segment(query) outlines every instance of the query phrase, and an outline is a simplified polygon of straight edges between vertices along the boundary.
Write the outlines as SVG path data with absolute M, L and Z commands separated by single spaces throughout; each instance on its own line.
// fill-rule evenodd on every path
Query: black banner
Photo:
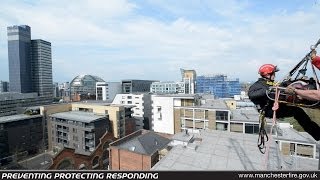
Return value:
M 85 171 L 62 170 L 58 171 L 33 171 L 27 170 L 23 171 L 17 171 L 5 170 L 0 172 L 0 180 L 38 180 L 83 180 L 111 180 L 115 179 L 124 180 L 126 179 L 131 180 L 136 180 L 143 179 L 154 180 L 181 179 L 207 180 L 218 179 L 276 179 L 320 179 L 320 171 L 303 171 L 305 172 L 297 171 L 253 171 L 91 171 L 93 170 Z

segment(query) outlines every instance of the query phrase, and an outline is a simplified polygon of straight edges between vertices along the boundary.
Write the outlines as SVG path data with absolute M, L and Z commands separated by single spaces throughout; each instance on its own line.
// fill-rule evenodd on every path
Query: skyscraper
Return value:
M 33 91 L 38 93 L 39 96 L 46 96 L 53 97 L 53 90 L 52 69 L 52 62 L 51 47 L 51 43 L 40 39 L 36 39 L 38 40 L 31 40 L 31 67 L 32 81 Z
M 20 26 L 11 26 L 7 28 L 8 42 L 8 47 L 9 69 L 10 91 L 13 92 L 27 93 L 32 92 L 31 64 L 31 55 L 30 51 L 31 47 L 31 31 L 30 27 L 26 25 Z
M 7 27 L 8 33 L 8 47 L 9 69 L 10 92 L 16 92 L 23 93 L 36 92 L 41 97 L 45 97 L 49 101 L 53 99 L 52 66 L 51 43 L 40 39 L 31 40 L 31 28 L 26 25 L 15 26 Z

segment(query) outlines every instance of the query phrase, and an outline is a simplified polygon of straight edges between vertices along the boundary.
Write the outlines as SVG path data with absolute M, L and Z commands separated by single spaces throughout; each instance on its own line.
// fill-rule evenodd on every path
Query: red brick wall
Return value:
M 111 169 L 112 170 L 118 170 L 120 169 L 119 154 L 119 149 L 111 147 L 110 148 L 110 155 L 109 153 L 110 157 L 109 158 L 111 162 L 110 161 Z
M 116 147 L 112 147 L 110 148 L 111 152 L 110 156 L 111 162 L 111 170 L 150 170 L 151 168 L 151 157 L 147 155 L 144 155 L 133 152 L 127 150 L 115 148 Z
M 151 157 L 146 155 L 141 156 L 143 157 L 143 161 L 142 164 L 143 162 L 142 166 L 142 170 L 150 170 L 151 168 Z
M 120 149 L 119 152 L 120 156 L 119 160 L 120 164 L 120 170 L 141 170 L 142 168 L 142 155 L 132 152 L 125 150 Z

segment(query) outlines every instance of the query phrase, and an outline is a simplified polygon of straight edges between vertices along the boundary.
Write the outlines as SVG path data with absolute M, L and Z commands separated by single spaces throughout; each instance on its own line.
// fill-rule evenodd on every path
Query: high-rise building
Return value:
M 10 92 L 26 93 L 35 92 L 41 97 L 47 98 L 47 103 L 52 102 L 53 97 L 52 86 L 52 64 L 51 47 L 51 43 L 40 39 L 35 40 L 31 40 L 31 29 L 28 25 L 15 26 L 7 27 L 8 43 L 9 73 L 10 87 Z
M 33 92 L 37 92 L 39 96 L 47 96 L 52 98 L 53 96 L 52 88 L 53 84 L 52 75 L 52 62 L 51 47 L 51 43 L 40 39 L 36 39 L 38 40 L 31 40 L 31 75 L 32 80 Z
M 8 47 L 9 69 L 10 91 L 13 92 L 27 93 L 32 92 L 32 86 L 31 63 L 31 28 L 25 24 L 20 26 L 11 26 L 7 28 L 8 42 Z

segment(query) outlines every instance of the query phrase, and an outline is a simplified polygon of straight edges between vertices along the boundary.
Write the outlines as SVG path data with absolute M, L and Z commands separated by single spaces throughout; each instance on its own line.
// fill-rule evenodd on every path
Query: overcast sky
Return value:
M 7 26 L 27 24 L 31 27 L 32 39 L 43 39 L 52 43 L 53 78 L 55 82 L 71 81 L 78 74 L 90 74 L 99 76 L 107 81 L 119 81 L 123 79 L 149 79 L 166 81 L 171 80 L 175 81 L 180 79 L 180 68 L 195 69 L 198 75 L 217 74 L 226 74 L 231 78 L 240 78 L 240 81 L 253 81 L 258 77 L 257 70 L 263 63 L 275 63 L 282 69 L 277 78 L 282 78 L 309 50 L 310 45 L 314 44 L 320 37 L 320 1 L 316 0 L 238 0 L 139 0 L 135 1 L 117 0 L 21 0 L 2 0 L 0 8 L 0 80 L 8 80 Z

